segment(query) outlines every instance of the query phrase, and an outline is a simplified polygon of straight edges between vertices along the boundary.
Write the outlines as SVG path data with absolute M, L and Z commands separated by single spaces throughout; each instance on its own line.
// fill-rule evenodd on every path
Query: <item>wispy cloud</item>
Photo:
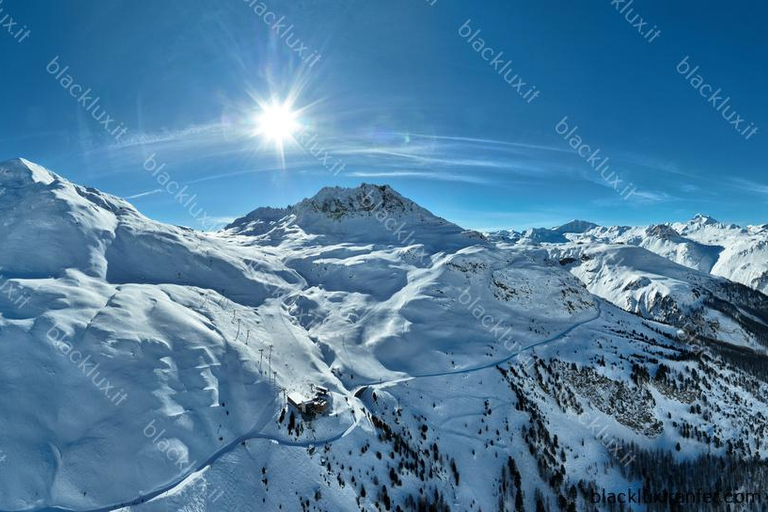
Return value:
M 619 207 L 623 205 L 628 205 L 638 207 L 654 204 L 668 203 L 680 200 L 680 198 L 662 191 L 642 190 L 639 189 L 625 199 L 622 196 L 614 195 L 610 197 L 599 198 L 591 201 L 591 204 L 602 207 Z
M 571 182 L 575 184 L 589 182 L 601 187 L 610 185 L 585 165 L 569 147 L 558 147 L 540 143 L 447 135 L 431 135 L 419 133 L 381 132 L 375 135 L 357 134 L 341 137 L 337 132 L 318 130 L 317 144 L 329 153 L 332 158 L 344 161 L 346 170 L 343 177 L 386 180 L 398 178 L 475 184 L 488 187 L 507 186 L 514 180 L 520 189 L 528 187 L 532 190 L 544 184 Z M 187 182 L 191 184 L 279 170 L 269 150 L 254 139 L 245 124 L 214 122 L 152 133 L 136 133 L 104 150 L 111 163 L 122 163 L 124 169 L 135 169 L 136 165 L 153 153 L 161 155 L 174 173 L 194 173 Z M 669 193 L 644 189 L 642 177 L 653 173 L 648 166 L 660 166 L 660 171 L 681 178 L 668 185 L 678 192 L 683 184 L 691 181 L 689 173 L 679 171 L 674 164 L 661 164 L 639 157 L 621 155 L 623 185 L 629 185 L 631 176 L 639 177 L 632 186 L 637 189 L 629 201 L 639 204 L 655 204 L 680 200 Z M 296 143 L 289 149 L 287 173 L 307 173 L 320 172 L 318 160 Z M 200 176 L 200 169 L 208 169 L 208 175 Z M 149 192 L 132 197 L 144 197 Z
M 118 149 L 129 148 L 139 146 L 147 146 L 169 144 L 182 144 L 192 142 L 198 142 L 200 139 L 205 140 L 217 139 L 229 133 L 233 135 L 238 131 L 232 127 L 217 122 L 208 124 L 192 125 L 182 129 L 174 130 L 166 130 L 158 132 L 149 133 L 141 132 L 129 132 L 127 137 L 109 146 L 109 149 Z
M 209 181 L 211 181 L 249 174 L 255 174 L 267 172 L 279 171 L 280 167 L 265 167 L 267 168 L 251 169 L 232 171 L 210 175 L 188 181 L 187 184 L 194 184 Z
M 730 178 L 730 185 L 741 191 L 763 196 L 768 198 L 768 185 L 743 178 Z
M 332 133 L 325 137 L 319 130 L 318 143 L 334 157 L 347 162 L 345 176 L 368 178 L 406 178 L 471 183 L 489 186 L 505 183 L 512 177 L 536 179 L 557 175 L 578 175 L 578 171 L 571 169 L 561 161 L 565 152 L 559 149 L 540 145 L 468 137 L 434 136 L 390 132 L 371 137 L 360 135 L 341 137 Z M 108 158 L 112 169 L 133 169 L 149 155 L 156 153 L 175 168 L 175 172 L 184 172 L 184 168 L 197 168 L 203 161 L 210 167 L 223 164 L 231 159 L 253 163 L 253 168 L 247 170 L 219 172 L 212 176 L 196 177 L 190 183 L 220 179 L 244 174 L 278 170 L 272 160 L 266 161 L 269 156 L 269 148 L 262 147 L 259 140 L 253 138 L 245 125 L 214 122 L 179 129 L 148 133 L 136 132 L 119 142 L 104 148 L 91 149 L 91 153 Z M 318 161 L 297 143 L 289 151 L 287 172 L 309 171 Z
M 342 157 L 353 157 L 380 167 L 408 167 L 417 166 L 433 170 L 462 169 L 464 173 L 486 174 L 485 182 L 490 183 L 508 175 L 537 176 L 550 175 L 564 171 L 563 166 L 554 163 L 553 155 L 562 158 L 563 151 L 547 147 L 459 137 L 437 137 L 415 136 L 411 134 L 390 134 L 384 141 L 380 140 L 375 143 L 367 140 L 345 138 L 328 142 L 334 152 Z M 488 176 L 489 173 L 498 173 L 497 177 Z
M 349 176 L 364 178 L 409 178 L 433 180 L 438 181 L 461 182 L 479 184 L 486 184 L 491 182 L 481 177 L 475 176 L 438 172 L 416 171 L 373 171 L 369 172 L 361 171 L 357 171 L 346 174 Z
M 657 203 L 673 201 L 678 199 L 678 198 L 667 193 L 660 191 L 642 190 L 638 190 L 627 199 L 631 201 L 633 198 L 636 202 L 645 203 Z
M 155 189 L 148 191 L 140 193 L 125 197 L 125 199 L 130 199 L 128 200 L 140 198 L 157 194 L 162 192 L 162 189 L 158 188 L 159 189 Z
M 406 137 L 417 138 L 424 140 L 433 140 L 448 141 L 463 142 L 481 146 L 501 146 L 520 149 L 521 150 L 539 150 L 563 153 L 569 153 L 572 151 L 559 147 L 519 142 L 504 141 L 492 139 L 452 136 L 446 136 L 430 135 L 414 133 L 409 133 Z

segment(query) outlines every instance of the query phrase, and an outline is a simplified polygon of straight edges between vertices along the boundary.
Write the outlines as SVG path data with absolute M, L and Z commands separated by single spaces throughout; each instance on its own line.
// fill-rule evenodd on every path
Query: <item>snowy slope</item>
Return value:
M 585 283 L 590 292 L 626 310 L 644 317 L 693 331 L 702 336 L 764 352 L 768 349 L 766 330 L 768 326 L 768 297 L 739 284 L 679 265 L 640 247 L 619 245 L 589 245 L 569 244 L 550 248 L 551 256 Z
M 687 223 L 672 224 L 673 226 L 689 239 L 708 244 L 715 244 L 725 248 L 710 272 L 745 285 L 768 294 L 768 230 L 764 226 L 749 226 L 745 228 L 731 224 L 723 224 L 710 217 L 699 215 Z
M 768 291 L 768 232 L 758 226 L 745 228 L 732 224 L 724 224 L 704 215 L 698 215 L 686 223 L 675 223 L 630 229 L 617 232 L 594 230 L 588 233 L 598 240 L 606 242 L 623 243 L 640 246 L 682 265 L 711 273 L 745 285 L 764 293 Z
M 552 229 L 555 232 L 563 234 L 568 233 L 584 233 L 591 230 L 599 227 L 597 224 L 587 221 L 575 219 L 567 223 Z
M 720 276 L 762 292 L 768 293 L 768 229 L 765 225 L 743 227 L 733 224 L 725 224 L 705 215 L 697 215 L 689 221 L 636 227 L 622 226 L 603 227 L 584 221 L 575 221 L 556 228 L 538 228 L 529 230 L 521 235 L 509 230 L 486 234 L 490 240 L 501 243 L 537 245 L 544 244 L 562 244 L 570 242 L 589 244 L 598 243 L 631 245 L 641 247 L 683 266 Z
M 439 510 L 525 510 L 586 509 L 589 493 L 599 486 L 625 487 L 639 481 L 648 458 L 659 452 L 671 457 L 665 477 L 703 473 L 673 468 L 703 455 L 751 457 L 761 464 L 760 441 L 767 425 L 768 393 L 760 351 L 762 295 L 673 263 L 641 247 L 570 241 L 599 229 L 580 222 L 563 228 L 554 245 L 548 233 L 531 231 L 524 242 L 512 235 L 502 243 L 443 220 L 386 186 L 366 185 L 351 189 L 330 188 L 286 209 L 260 208 L 211 235 L 148 220 L 123 200 L 78 186 L 26 160 L 0 163 L 0 256 L 4 281 L 17 292 L 0 296 L 0 451 L 0 510 L 244 511 L 265 510 L 417 510 L 429 504 Z M 668 303 L 704 319 L 706 358 L 677 336 L 676 317 L 663 307 Z M 312 419 L 285 403 L 287 395 L 311 396 L 317 385 L 330 389 L 329 413 Z M 738 482 L 760 484 L 759 475 L 731 473 Z M 672 297 L 659 306 L 656 295 Z M 626 279 L 640 281 L 626 290 Z
M 723 249 L 721 246 L 701 244 L 683 237 L 668 225 L 653 225 L 646 228 L 638 228 L 629 230 L 614 238 L 611 242 L 639 246 L 681 265 L 710 273 Z
M 269 304 L 276 290 L 285 294 L 301 283 L 300 277 L 269 255 L 246 250 L 215 235 L 208 235 L 151 222 L 122 200 L 72 184 L 33 164 L 19 160 L 0 165 L 2 182 L 0 239 L 4 294 L 0 306 L 0 384 L 5 391 L 0 397 L 3 414 L 0 431 L 4 453 L 11 463 L 0 466 L 0 508 L 7 510 L 37 509 L 47 504 L 82 510 L 128 501 L 174 480 L 191 465 L 207 460 L 229 440 L 250 430 L 257 419 L 278 409 L 278 392 L 254 364 L 257 346 L 243 343 L 248 329 L 252 340 L 267 340 L 276 330 L 268 324 L 270 315 L 280 315 L 279 304 Z M 284 344 L 292 345 L 274 356 L 273 367 L 282 366 L 283 358 L 295 357 L 301 366 L 313 367 L 319 351 L 306 339 L 286 337 Z M 143 434 L 164 431 L 167 455 Z M 234 399 L 239 405 L 231 411 L 224 405 Z M 326 383 L 332 386 L 334 378 L 328 373 Z

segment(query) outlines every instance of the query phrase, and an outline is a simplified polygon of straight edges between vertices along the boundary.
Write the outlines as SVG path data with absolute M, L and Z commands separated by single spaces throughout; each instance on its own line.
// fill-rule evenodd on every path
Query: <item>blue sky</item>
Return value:
M 765 154 L 768 120 L 765 98 L 768 49 L 764 26 L 768 8 L 764 2 L 652 1 L 617 2 L 506 1 L 412 0 L 300 0 L 263 2 L 267 9 L 294 26 L 286 37 L 307 47 L 300 56 L 253 8 L 262 4 L 233 0 L 82 1 L 4 0 L 0 6 L 18 25 L 0 29 L 2 121 L 0 125 L 0 160 L 24 156 L 76 182 L 129 198 L 145 214 L 158 220 L 201 228 L 144 166 L 151 154 L 172 178 L 196 194 L 209 216 L 228 220 L 265 205 L 285 207 L 329 185 L 355 186 L 361 182 L 387 183 L 436 213 L 469 228 L 487 229 L 551 226 L 579 217 L 605 224 L 635 224 L 686 219 L 699 212 L 740 224 L 768 222 L 768 177 Z M 344 170 L 335 175 L 300 144 L 287 145 L 284 168 L 273 145 L 252 134 L 260 100 L 294 97 L 301 124 Z M 706 83 L 730 96 L 731 110 L 760 129 L 749 139 L 738 133 L 676 67 L 687 55 Z M 554 128 L 565 115 L 585 144 L 609 157 L 614 175 L 636 191 L 626 200 Z M 501 51 L 518 78 L 541 92 L 533 102 L 525 101 L 458 32 L 467 21 L 492 56 Z M 108 132 L 61 82 L 67 76 L 83 89 L 90 88 L 102 111 L 113 119 Z M 662 30 L 652 42 L 626 19 L 629 8 L 651 27 Z M 128 130 L 118 139 L 111 133 L 122 125 Z M 49 71 L 71 67 L 60 77 Z M 311 68 L 306 57 L 321 55 Z M 27 25 L 29 36 L 16 35 Z

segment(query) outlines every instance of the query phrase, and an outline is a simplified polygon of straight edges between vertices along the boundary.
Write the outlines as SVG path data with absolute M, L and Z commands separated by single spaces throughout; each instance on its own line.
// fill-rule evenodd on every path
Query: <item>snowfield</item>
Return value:
M 649 483 L 648 466 L 667 485 L 710 485 L 724 474 L 709 469 L 735 463 L 723 485 L 752 488 L 764 482 L 764 438 L 768 424 L 768 306 L 767 229 L 723 225 L 702 216 L 688 223 L 638 228 L 604 228 L 581 220 L 553 229 L 480 234 L 439 218 L 386 186 L 364 184 L 354 189 L 328 188 L 288 209 L 258 208 L 214 234 L 152 222 L 124 200 L 73 183 L 29 161 L 16 160 L 0 164 L 0 450 L 0 511 L 105 511 L 420 510 L 429 505 L 435 510 L 587 510 L 590 492 Z M 300 413 L 287 396 L 311 397 L 326 387 L 329 409 L 315 416 Z

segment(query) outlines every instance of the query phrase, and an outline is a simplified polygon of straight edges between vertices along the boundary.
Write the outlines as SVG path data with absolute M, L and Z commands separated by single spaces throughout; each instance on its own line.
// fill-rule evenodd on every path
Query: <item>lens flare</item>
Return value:
M 301 127 L 299 120 L 299 111 L 293 109 L 293 101 L 281 101 L 273 99 L 268 102 L 259 102 L 260 111 L 255 114 L 252 121 L 254 126 L 253 135 L 261 138 L 268 144 L 272 144 L 280 159 L 282 168 L 285 168 L 285 158 L 286 146 L 296 144 L 295 136 Z

